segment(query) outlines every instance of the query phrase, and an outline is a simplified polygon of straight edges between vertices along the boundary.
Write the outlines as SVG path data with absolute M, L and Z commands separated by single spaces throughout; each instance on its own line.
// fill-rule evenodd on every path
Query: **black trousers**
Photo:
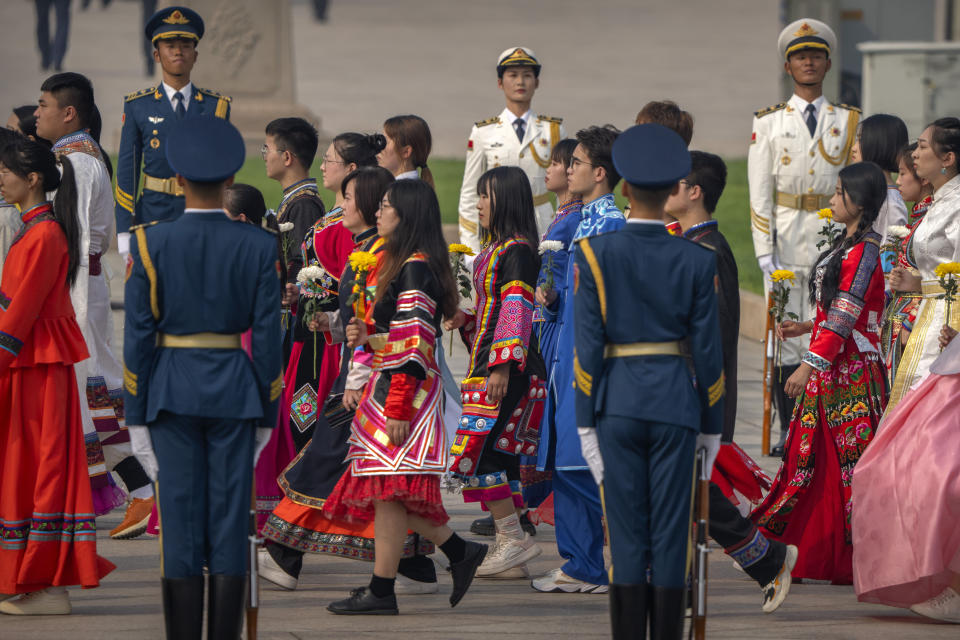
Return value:
M 745 571 L 752 578 L 762 587 L 768 584 L 776 577 L 784 562 L 786 553 L 786 544 L 765 538 L 752 521 L 742 515 L 716 484 L 711 482 L 709 494 L 709 534 Z
M 67 48 L 70 23 L 70 0 L 35 0 L 37 15 L 37 38 L 43 69 L 53 66 L 55 70 L 60 71 Z M 50 34 L 50 11 L 52 7 L 55 11 L 56 19 L 56 31 L 51 41 Z

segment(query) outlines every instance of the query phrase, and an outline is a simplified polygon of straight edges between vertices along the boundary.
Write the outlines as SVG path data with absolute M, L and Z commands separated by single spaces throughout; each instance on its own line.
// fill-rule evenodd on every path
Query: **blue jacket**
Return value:
M 125 289 L 124 375 L 126 422 L 132 425 L 149 425 L 162 409 L 179 415 L 259 420 L 260 426 L 275 426 L 282 383 L 281 370 L 279 261 L 275 236 L 255 226 L 230 220 L 221 212 L 192 212 L 172 222 L 134 228 Z M 184 335 L 200 333 L 241 334 L 251 328 L 252 357 L 241 349 L 165 348 L 157 347 L 158 334 Z
M 165 146 L 168 127 L 178 119 L 161 84 L 127 95 L 124 100 L 123 124 L 116 170 L 115 211 L 117 233 L 127 232 L 132 225 L 176 219 L 184 212 L 184 197 L 143 188 L 141 173 L 155 178 L 166 179 L 175 176 L 166 159 Z M 192 85 L 191 97 L 187 104 L 185 118 L 214 116 L 229 119 L 231 98 Z
M 576 418 L 578 427 L 595 427 L 596 416 L 617 416 L 675 425 L 708 434 L 722 433 L 724 377 L 716 291 L 717 271 L 715 253 L 685 239 L 671 236 L 662 224 L 628 223 L 622 231 L 581 240 L 576 246 L 573 302 L 575 317 L 575 344 Z M 662 355 L 603 358 L 606 345 L 682 341 L 687 343 L 690 358 Z

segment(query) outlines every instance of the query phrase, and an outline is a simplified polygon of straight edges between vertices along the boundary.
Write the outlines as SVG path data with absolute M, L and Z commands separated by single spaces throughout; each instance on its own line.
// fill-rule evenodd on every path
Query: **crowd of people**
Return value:
M 281 589 L 296 590 L 306 554 L 327 554 L 372 562 L 371 581 L 326 608 L 334 614 L 398 614 L 397 595 L 437 594 L 436 548 L 448 558 L 455 607 L 476 579 L 529 579 L 537 523 L 554 523 L 561 565 L 529 582 L 537 592 L 609 594 L 613 638 L 680 638 L 687 599 L 691 480 L 699 449 L 709 482 L 709 534 L 760 588 L 764 613 L 781 607 L 795 578 L 853 585 L 860 600 L 908 608 L 928 618 L 960 623 L 957 457 L 960 303 L 960 119 L 937 118 L 911 143 L 902 119 L 828 102 L 821 89 L 837 39 L 827 24 L 806 18 L 785 27 L 779 50 L 795 89 L 789 101 L 756 112 L 747 162 L 755 255 L 780 309 L 772 393 L 781 423 L 781 467 L 772 482 L 735 442 L 740 304 L 737 263 L 714 215 L 728 178 L 719 156 L 691 149 L 694 117 L 669 100 L 645 104 L 632 127 L 589 126 L 568 139 L 561 120 L 531 111 L 542 63 L 528 47 L 507 48 L 496 60 L 505 111 L 472 127 L 458 211 L 460 243 L 446 245 L 431 171 L 429 125 L 415 114 L 389 117 L 375 134 L 340 132 L 321 154 L 322 185 L 336 196 L 326 204 L 311 171 L 320 147 L 316 129 L 302 118 L 284 117 L 267 123 L 261 152 L 267 176 L 283 188 L 274 211 L 256 188 L 232 179 L 247 157 L 242 136 L 229 122 L 231 98 L 190 83 L 204 21 L 191 9 L 169 6 L 144 25 L 164 81 L 127 96 L 117 167 L 98 144 L 102 125 L 89 78 L 60 72 L 44 81 L 36 106 L 15 108 L 0 136 L 0 394 L 0 612 L 13 615 L 70 614 L 67 586 L 95 587 L 115 566 L 97 554 L 95 518 L 129 501 L 123 521 L 109 535 L 123 540 L 161 529 L 163 607 L 168 638 L 200 638 L 206 595 L 209 638 L 239 638 L 248 567 L 248 513 L 255 509 L 258 575 Z M 124 351 L 115 346 L 104 255 L 115 239 L 126 265 Z M 490 514 L 470 527 L 492 545 L 465 539 L 447 525 L 444 486 Z M 468 352 L 466 377 L 458 383 L 450 373 L 444 330 L 459 337 Z M 618 187 L 630 205 L 622 212 L 615 202 Z

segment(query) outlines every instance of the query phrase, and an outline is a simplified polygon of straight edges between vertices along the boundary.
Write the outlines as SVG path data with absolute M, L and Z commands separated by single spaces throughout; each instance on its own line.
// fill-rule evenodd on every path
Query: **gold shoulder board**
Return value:
M 483 127 L 488 125 L 495 124 L 500 122 L 499 116 L 494 117 L 474 123 L 476 127 Z
M 755 117 L 762 117 L 769 114 L 783 109 L 787 106 L 787 102 L 782 102 L 775 105 L 759 110 L 755 112 Z
M 128 102 L 143 96 L 153 94 L 157 90 L 157 86 L 142 89 L 126 95 L 124 99 L 125 102 Z

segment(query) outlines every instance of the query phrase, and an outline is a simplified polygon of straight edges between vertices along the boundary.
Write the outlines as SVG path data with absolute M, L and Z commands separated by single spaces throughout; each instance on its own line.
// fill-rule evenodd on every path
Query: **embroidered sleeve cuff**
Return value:
M 809 351 L 803 356 L 802 361 L 813 367 L 819 371 L 828 371 L 832 363 L 830 361 L 810 351 Z
M 499 365 L 513 361 L 517 362 L 518 366 L 518 371 L 522 372 L 525 366 L 527 351 L 519 337 L 515 339 L 495 342 L 491 347 L 488 362 L 488 368 L 492 368 Z

